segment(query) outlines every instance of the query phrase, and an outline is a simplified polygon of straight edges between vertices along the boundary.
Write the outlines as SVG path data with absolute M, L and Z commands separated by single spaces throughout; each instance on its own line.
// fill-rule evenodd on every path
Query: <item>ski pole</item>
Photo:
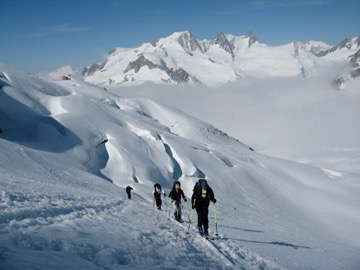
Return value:
M 192 209 L 189 215 L 189 224 L 187 234 L 191 233 L 188 231 L 190 231 L 190 227 L 192 222 L 192 218 L 194 210 L 195 209 Z
M 190 213 L 187 201 L 186 202 L 186 208 L 188 215 L 188 219 L 189 217 L 189 213 Z M 190 219 L 189 218 L 189 220 L 190 220 Z
M 170 214 L 172 207 L 173 207 L 171 202 L 171 198 L 169 198 L 170 202 L 170 204 L 168 212 L 169 216 L 168 215 L 168 220 L 170 220 L 170 218 L 171 214 Z
M 190 227 L 192 222 L 193 212 L 194 212 L 194 208 L 192 208 L 192 209 L 189 216 L 189 224 L 187 234 L 191 233 L 188 231 L 190 231 Z M 195 205 L 196 199 L 194 199 L 194 202 L 192 206 Z
M 218 232 L 217 221 L 217 213 L 216 209 L 217 207 L 217 203 L 214 203 L 214 212 L 215 222 L 216 232 L 216 236 L 218 236 Z
M 164 193 L 165 203 L 165 207 L 168 208 L 167 204 L 166 195 Z

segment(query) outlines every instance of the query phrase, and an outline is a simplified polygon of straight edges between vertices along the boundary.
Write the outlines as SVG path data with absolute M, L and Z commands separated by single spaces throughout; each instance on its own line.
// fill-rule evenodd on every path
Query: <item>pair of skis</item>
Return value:
M 217 205 L 218 204 L 214 203 L 214 213 L 215 221 L 216 233 L 216 237 L 218 237 L 219 233 L 218 235 L 217 219 L 217 215 L 216 211 Z M 194 208 L 193 208 L 188 216 L 189 220 L 189 224 L 187 234 L 190 234 L 190 228 L 192 221 L 193 211 L 194 213 Z M 201 234 L 199 235 L 205 239 L 210 240 L 215 240 L 215 238 L 211 236 L 203 234 Z M 189 209 L 188 208 L 188 213 L 189 213 Z M 195 204 L 195 201 L 194 202 Z
M 201 237 L 207 240 L 215 240 L 215 238 L 211 236 L 207 235 L 202 235 L 200 234 Z
M 204 239 L 209 240 L 214 240 L 218 239 L 218 235 L 216 232 L 216 237 L 213 237 L 209 235 L 201 234 L 197 232 L 190 230 L 191 223 L 192 223 L 190 219 L 188 229 L 186 232 L 186 234 L 190 234 L 193 233 L 197 235 L 198 235 Z M 181 224 L 186 223 L 184 220 L 181 220 L 179 221 L 175 219 L 171 219 Z

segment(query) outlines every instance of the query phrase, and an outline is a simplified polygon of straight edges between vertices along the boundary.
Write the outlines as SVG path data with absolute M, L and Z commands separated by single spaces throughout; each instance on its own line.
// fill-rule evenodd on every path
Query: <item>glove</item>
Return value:
M 187 199 L 185 197 L 184 201 L 187 202 Z
M 195 205 L 192 205 L 192 209 L 195 209 Z
M 164 197 L 166 197 L 166 194 L 164 192 Z
M 215 198 L 213 201 L 214 205 L 217 201 Z

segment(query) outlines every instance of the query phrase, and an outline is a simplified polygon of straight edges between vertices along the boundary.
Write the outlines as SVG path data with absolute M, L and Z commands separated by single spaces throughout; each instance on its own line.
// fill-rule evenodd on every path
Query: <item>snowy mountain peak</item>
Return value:
M 248 44 L 249 49 L 257 40 L 254 34 L 252 33 L 254 32 L 249 32 L 245 37 L 249 39 Z
M 169 36 L 167 37 L 152 41 L 151 43 L 154 47 L 159 48 L 163 48 L 176 47 L 178 44 L 186 53 L 193 54 L 191 53 L 197 50 L 198 50 L 203 53 L 203 49 L 200 43 L 194 35 L 189 31 L 184 31 L 182 32 L 175 32 Z
M 345 50 L 349 51 L 350 50 L 355 50 L 360 47 L 360 36 L 356 36 L 358 37 L 351 38 L 347 38 L 335 46 L 327 50 L 319 52 L 317 55 L 318 56 L 324 56 L 331 53 L 338 51 Z
M 323 51 L 329 50 L 332 46 L 320 41 L 315 41 L 313 40 L 308 42 L 304 44 L 303 43 L 303 47 L 308 51 L 315 55 L 316 55 Z
M 233 59 L 235 58 L 235 55 L 233 51 L 235 47 L 234 44 L 229 41 L 224 33 L 220 33 L 216 38 L 215 37 L 214 44 L 217 44 L 227 52 L 230 53 Z
M 190 52 L 190 53 L 195 51 L 198 50 L 202 52 L 204 51 L 198 41 L 192 33 L 188 31 L 185 32 L 181 33 L 177 39 L 177 40 L 182 47 L 183 47 L 186 52 Z
M 356 48 L 360 47 L 360 36 L 353 38 L 348 38 L 344 40 L 336 46 L 335 47 L 335 48 L 340 49 L 346 48 L 349 49 Z
M 260 77 L 284 77 L 303 76 L 307 77 L 317 73 L 316 67 L 320 65 L 327 65 L 331 62 L 342 63 L 351 55 L 355 53 L 354 49 L 359 46 L 359 37 L 345 40 L 337 46 L 333 47 L 321 42 L 312 41 L 305 44 L 295 42 L 281 46 L 269 46 L 259 43 L 252 32 L 239 36 L 221 33 L 211 40 L 199 40 L 189 31 L 176 32 L 167 37 L 145 43 L 136 48 L 131 49 L 117 48 L 111 51 L 104 62 L 92 65 L 83 69 L 82 74 L 85 80 L 92 83 L 101 85 L 116 84 L 141 84 L 146 82 L 178 84 L 183 83 L 201 84 L 208 86 L 215 86 L 234 81 L 245 76 Z M 320 56 L 330 55 L 323 60 Z M 336 53 L 342 51 L 341 55 Z
M 245 35 L 236 36 L 229 34 L 227 34 L 225 35 L 227 39 L 228 40 L 233 44 L 236 49 L 247 49 L 251 47 L 254 44 L 258 43 L 258 41 L 253 32 L 249 32 Z

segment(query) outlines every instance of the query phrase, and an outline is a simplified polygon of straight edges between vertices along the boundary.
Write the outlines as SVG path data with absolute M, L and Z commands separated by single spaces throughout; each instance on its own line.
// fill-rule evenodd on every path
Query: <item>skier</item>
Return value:
M 157 184 L 154 184 L 154 189 L 153 191 L 154 197 L 156 204 L 157 209 L 161 210 L 162 201 L 161 198 L 161 194 L 163 194 L 165 198 L 166 195 L 164 191 L 162 189 L 160 184 L 159 183 L 155 183 Z
M 133 190 L 133 188 L 132 187 L 128 185 L 125 189 L 128 196 L 128 199 L 131 200 L 131 190 Z
M 181 184 L 179 181 L 175 181 L 173 185 L 173 187 L 169 195 L 169 198 L 173 199 L 171 203 L 175 201 L 175 209 L 174 214 L 175 220 L 179 221 L 177 222 L 182 222 L 181 215 L 182 215 L 181 210 L 181 196 L 186 203 L 187 201 L 187 200 L 182 189 L 180 188 Z
M 200 179 L 195 185 L 193 190 L 193 194 L 191 198 L 192 204 L 192 209 L 196 209 L 198 217 L 198 230 L 201 236 L 209 237 L 208 229 L 209 225 L 208 214 L 208 208 L 211 200 L 215 205 L 216 201 L 213 191 L 205 179 Z

